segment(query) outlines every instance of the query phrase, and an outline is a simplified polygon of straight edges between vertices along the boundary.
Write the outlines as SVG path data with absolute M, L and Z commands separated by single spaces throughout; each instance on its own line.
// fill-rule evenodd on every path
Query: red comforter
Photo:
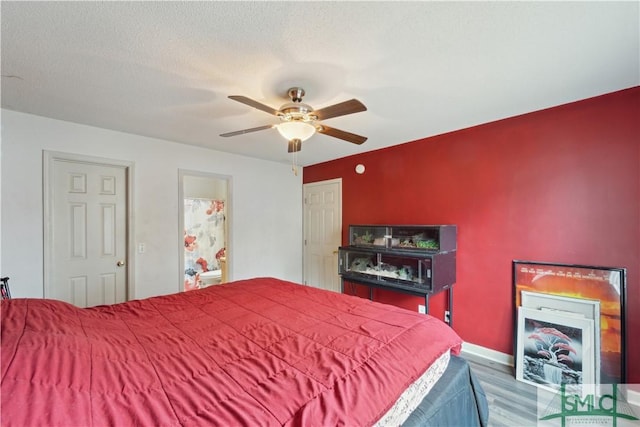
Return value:
M 1 425 L 6 426 L 93 426 L 247 425 L 251 426 L 296 425 L 302 426 L 369 425 L 377 421 L 410 383 L 420 376 L 437 357 L 450 349 L 457 354 L 462 340 L 446 325 L 435 318 L 355 297 L 333 293 L 270 278 L 259 278 L 210 287 L 201 290 L 128 302 L 121 304 L 83 309 L 55 300 L 21 299 L 2 301 L 1 348 Z

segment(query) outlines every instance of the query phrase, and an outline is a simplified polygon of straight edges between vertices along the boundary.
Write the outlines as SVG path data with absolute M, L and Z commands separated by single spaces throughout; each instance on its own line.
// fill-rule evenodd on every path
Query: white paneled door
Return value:
M 341 244 L 342 219 L 341 188 L 341 179 L 304 184 L 304 236 L 305 240 L 304 253 L 304 284 L 337 292 L 341 292 L 340 278 L 338 274 L 338 248 Z
M 62 300 L 80 307 L 117 303 L 127 301 L 127 169 L 116 165 L 100 164 L 90 162 L 51 158 L 49 162 L 49 180 L 45 189 L 48 193 L 48 207 L 45 222 L 48 226 L 48 257 L 50 261 L 46 269 L 45 286 L 45 297 Z

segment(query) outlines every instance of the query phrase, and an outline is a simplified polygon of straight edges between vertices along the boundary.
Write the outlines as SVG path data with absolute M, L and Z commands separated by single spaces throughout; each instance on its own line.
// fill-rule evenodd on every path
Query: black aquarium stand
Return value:
M 425 312 L 429 313 L 429 297 L 444 291 L 448 293 L 448 316 L 445 312 L 445 321 L 452 327 L 453 321 L 453 286 L 456 280 L 456 241 L 457 229 L 455 225 L 353 225 L 349 227 L 351 244 L 339 248 L 339 272 L 344 293 L 344 282 L 361 284 L 369 287 L 369 298 L 373 299 L 373 288 L 380 288 L 425 297 Z

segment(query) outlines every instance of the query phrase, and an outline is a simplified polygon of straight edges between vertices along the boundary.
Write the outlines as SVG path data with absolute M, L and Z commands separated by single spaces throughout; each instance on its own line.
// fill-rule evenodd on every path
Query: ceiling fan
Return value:
M 368 139 L 362 136 L 327 126 L 319 121 L 349 114 L 366 111 L 366 107 L 358 100 L 353 99 L 316 110 L 301 101 L 305 93 L 304 88 L 294 87 L 287 90 L 291 101 L 282 105 L 278 110 L 244 96 L 233 95 L 228 98 L 273 115 L 280 119 L 280 123 L 267 125 L 221 134 L 222 137 L 229 137 L 267 129 L 275 128 L 289 141 L 288 148 L 288 153 L 294 153 L 301 150 L 301 143 L 317 132 L 360 145 Z

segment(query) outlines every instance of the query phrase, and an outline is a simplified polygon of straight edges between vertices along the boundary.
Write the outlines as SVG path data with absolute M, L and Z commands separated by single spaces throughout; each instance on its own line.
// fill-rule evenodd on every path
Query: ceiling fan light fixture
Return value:
M 310 138 L 316 132 L 316 128 L 311 124 L 306 122 L 300 121 L 286 121 L 288 122 L 283 122 L 276 126 L 280 134 L 289 141 L 296 139 L 304 141 Z
M 368 109 L 360 101 L 353 99 L 335 104 L 316 110 L 301 101 L 306 92 L 301 87 L 291 87 L 288 92 L 291 101 L 284 104 L 278 109 L 241 95 L 230 95 L 228 98 L 257 109 L 279 118 L 280 124 L 267 125 L 221 134 L 223 138 L 276 127 L 279 132 L 288 142 L 288 152 L 292 154 L 292 169 L 297 174 L 296 156 L 301 149 L 302 142 L 308 139 L 317 132 L 355 144 L 359 145 L 365 142 L 368 138 L 324 125 L 321 121 L 332 118 L 365 111 Z

